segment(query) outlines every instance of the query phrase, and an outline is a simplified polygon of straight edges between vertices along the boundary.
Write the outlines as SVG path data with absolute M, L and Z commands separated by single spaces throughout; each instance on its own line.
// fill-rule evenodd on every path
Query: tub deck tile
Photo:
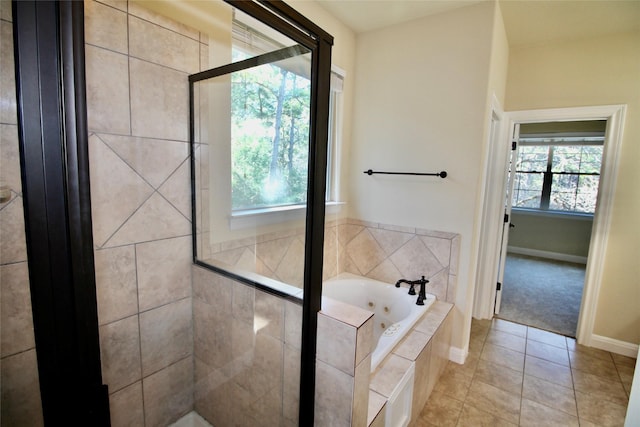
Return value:
M 383 415 L 382 418 L 384 422 L 384 415 L 382 412 L 383 411 L 387 401 L 387 398 L 370 389 L 369 394 L 368 412 L 367 425 L 370 427 L 379 415 Z M 384 425 L 383 421 L 382 425 Z
M 415 361 L 430 341 L 431 336 L 413 329 L 396 347 L 392 353 L 409 360 Z
M 370 384 L 370 389 L 388 398 L 390 397 L 397 385 L 402 379 L 411 366 L 412 361 L 392 354 L 390 354 L 381 364 L 372 376 Z
M 322 297 L 322 308 L 321 313 L 327 316 L 335 319 L 353 327 L 359 328 L 363 325 L 373 316 L 373 312 L 326 297 Z

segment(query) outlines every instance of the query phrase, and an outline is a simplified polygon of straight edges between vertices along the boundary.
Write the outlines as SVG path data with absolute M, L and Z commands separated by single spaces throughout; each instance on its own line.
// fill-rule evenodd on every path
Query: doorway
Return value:
M 501 250 L 501 236 L 504 226 L 505 202 L 507 190 L 507 175 L 513 137 L 517 125 L 532 123 L 604 120 L 607 122 L 605 132 L 602 164 L 597 202 L 597 211 L 593 217 L 592 233 L 589 242 L 588 262 L 586 266 L 583 292 L 580 307 L 576 333 L 576 339 L 580 344 L 591 345 L 592 340 L 596 338 L 593 333 L 597 299 L 603 272 L 604 254 L 610 228 L 612 205 L 611 197 L 615 190 L 623 125 L 626 109 L 624 105 L 599 106 L 517 111 L 505 113 L 500 132 L 502 142 L 490 146 L 489 157 L 499 170 L 488 169 L 485 181 L 485 192 L 481 232 L 481 241 L 478 257 L 478 268 L 473 317 L 480 319 L 494 318 L 496 301 L 500 296 L 496 279 L 498 275 Z
M 494 312 L 500 318 L 569 336 L 575 337 L 582 294 L 593 220 L 596 209 L 606 127 L 606 120 L 577 121 L 523 123 L 515 127 L 513 159 L 510 165 L 508 189 L 506 199 L 508 222 L 503 232 L 503 261 L 500 265 L 499 280 L 501 288 Z

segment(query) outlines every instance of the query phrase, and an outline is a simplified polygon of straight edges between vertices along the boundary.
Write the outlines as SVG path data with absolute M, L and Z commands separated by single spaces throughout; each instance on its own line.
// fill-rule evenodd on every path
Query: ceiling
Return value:
M 640 0 L 499 0 L 510 47 L 552 41 L 585 38 L 629 31 L 640 31 Z M 357 33 L 370 31 L 488 0 L 315 0 L 325 9 Z

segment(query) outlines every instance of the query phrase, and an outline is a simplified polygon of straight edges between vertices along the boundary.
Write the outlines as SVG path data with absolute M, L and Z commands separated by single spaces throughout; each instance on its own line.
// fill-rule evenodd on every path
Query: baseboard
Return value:
M 450 346 L 449 353 L 449 360 L 454 362 L 458 364 L 464 364 L 466 360 L 468 353 L 465 349 Z
M 594 334 L 593 333 L 589 344 L 593 347 L 614 353 L 634 358 L 638 357 L 639 345 Z
M 550 259 L 567 262 L 583 264 L 587 264 L 587 257 L 565 254 L 555 252 L 526 248 L 508 246 L 507 251 L 509 253 L 531 256 Z

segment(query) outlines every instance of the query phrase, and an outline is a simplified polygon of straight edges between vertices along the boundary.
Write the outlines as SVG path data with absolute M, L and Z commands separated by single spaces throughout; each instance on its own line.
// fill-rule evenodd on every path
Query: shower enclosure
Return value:
M 31 381 L 29 390 L 14 387 L 17 370 L 3 344 L 2 425 L 20 425 L 26 412 L 37 417 L 41 401 L 43 422 L 94 425 L 168 425 L 194 409 L 215 425 L 312 425 L 314 405 L 316 315 L 320 307 L 322 276 L 326 155 L 331 37 L 282 2 L 13 2 L 13 19 L 9 19 L 10 2 L 2 1 L 3 85 L 8 28 L 15 30 L 18 103 L 27 246 L 36 345 L 19 354 L 38 356 L 39 385 Z M 260 134 L 279 154 L 270 156 L 260 201 L 243 178 L 255 168 L 235 162 L 257 145 L 248 140 Z M 12 187 L 12 200 L 0 207 L 4 225 L 9 214 L 20 217 L 20 189 Z M 278 90 L 269 94 L 257 78 L 267 76 Z M 284 241 L 289 255 L 270 265 Z M 240 116 L 245 103 L 260 114 Z M 267 95 L 274 118 L 265 117 Z M 3 291 L 8 276 L 3 252 Z M 28 409 L 14 402 L 33 402 Z M 241 90 L 251 95 L 238 99 Z M 248 200 L 259 201 L 248 209 Z
M 280 424 L 299 419 L 300 426 L 313 423 L 317 313 L 320 309 L 323 258 L 324 218 L 329 101 L 331 36 L 280 2 L 267 3 L 266 8 L 250 2 L 230 2 L 232 6 L 218 12 L 216 25 L 207 35 L 209 44 L 217 47 L 208 51 L 209 63 L 216 66 L 190 75 L 190 133 L 192 168 L 194 264 L 194 288 L 203 291 L 194 295 L 194 357 L 196 361 L 196 410 L 208 411 L 212 423 L 228 424 L 242 417 L 248 417 L 246 424 Z M 207 297 L 207 280 L 213 280 L 232 290 L 230 296 L 221 288 L 216 293 L 227 297 L 231 305 Z M 241 400 L 230 403 L 231 413 L 207 400 L 208 396 L 234 395 Z M 251 418 L 245 409 L 266 406 L 272 408 Z M 227 342 L 222 344 L 209 334 L 212 329 Z M 244 374 L 234 375 L 240 364 L 248 367 Z

